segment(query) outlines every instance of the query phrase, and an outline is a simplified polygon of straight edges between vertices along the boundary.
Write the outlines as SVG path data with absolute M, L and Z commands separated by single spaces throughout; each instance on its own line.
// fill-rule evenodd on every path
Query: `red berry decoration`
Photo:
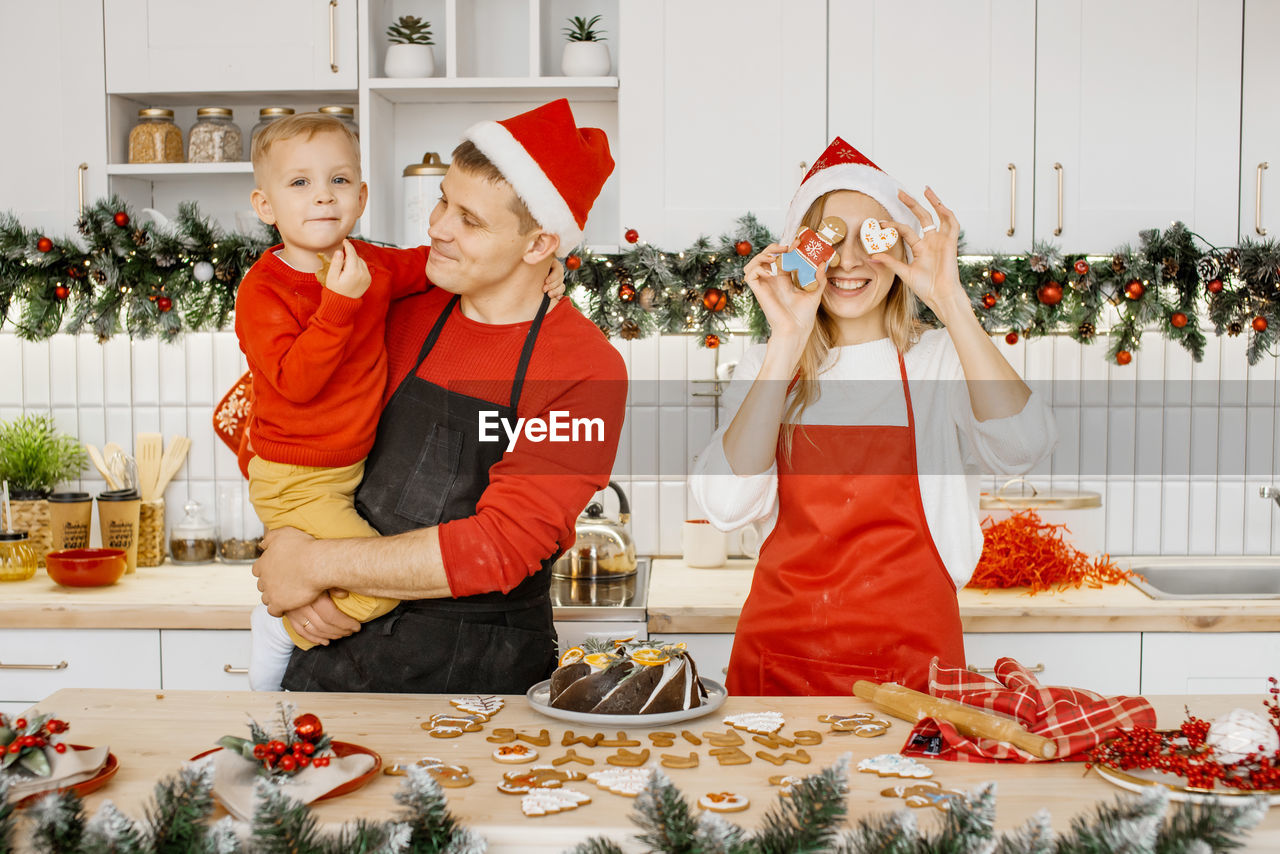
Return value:
M 17 718 L 14 722 L 14 729 L 24 729 L 27 725 L 28 721 L 24 718 Z
M 735 245 L 735 251 L 740 256 L 746 256 L 751 254 L 753 247 L 749 241 L 745 240 L 740 240 Z
M 618 298 L 624 302 L 632 302 L 636 297 L 636 290 L 633 285 L 624 283 L 618 288 Z
M 171 310 L 172 306 L 172 299 L 166 296 L 161 296 L 156 299 L 156 305 L 160 312 L 165 313 Z
M 705 290 L 702 299 L 704 305 L 707 310 L 713 312 L 718 312 L 723 310 L 727 304 L 727 296 L 724 291 L 716 287 L 710 287 Z
M 52 250 L 54 245 L 52 240 L 45 236 L 40 236 L 37 241 L 36 246 L 39 252 L 43 253 L 47 253 Z
M 1130 364 L 1132 360 L 1132 354 L 1126 350 L 1121 350 L 1117 352 L 1115 359 L 1117 364 L 1122 366 Z
M 1145 292 L 1145 287 L 1139 280 L 1135 279 L 1127 283 L 1125 287 L 1125 296 L 1129 299 L 1135 301 L 1141 299 Z
M 1268 327 L 1268 322 L 1266 318 L 1261 316 L 1256 316 L 1252 321 L 1252 326 L 1255 331 L 1260 333 L 1265 331 Z
M 1170 322 L 1173 327 L 1181 329 L 1185 327 L 1188 323 L 1189 318 L 1184 312 L 1174 312 L 1170 318 Z
M 297 768 L 298 764 L 296 759 L 290 755 L 282 755 L 277 764 L 280 769 L 286 772 L 292 772 Z
M 260 761 L 266 758 L 270 754 L 265 744 L 254 744 L 252 751 L 254 758 Z
M 984 306 L 989 309 L 995 306 L 998 299 L 996 294 L 989 292 L 983 295 L 982 301 Z
M 1040 303 L 1051 306 L 1060 303 L 1063 297 L 1063 289 L 1059 283 L 1053 281 L 1041 286 L 1037 291 L 1037 298 Z
M 1076 273 L 1082 276 L 1087 275 L 1090 269 L 1089 264 L 1083 259 L 1079 259 L 1074 263 L 1073 268 Z
M 273 740 L 267 743 L 267 749 L 273 754 L 280 755 L 286 752 L 286 745 L 282 742 L 278 740 Z
M 1005 340 L 1007 344 L 1012 345 L 1016 344 L 1019 339 L 1019 334 L 1015 331 L 1011 331 L 1005 336 Z
M 61 284 L 55 287 L 55 296 L 59 301 L 65 300 L 70 296 L 70 289 L 64 285 Z
M 306 742 L 315 742 L 323 733 L 323 728 L 320 720 L 315 714 L 305 713 L 295 718 L 293 723 L 296 734 Z
M 997 270 L 993 270 L 990 275 L 991 280 L 994 284 L 999 285 L 1003 284 L 1006 280 L 1006 275 L 1003 271 Z
M 633 244 L 639 241 L 639 234 L 637 230 L 633 228 L 629 228 L 624 232 L 624 237 L 627 242 Z
M 67 749 L 66 744 L 60 742 L 54 745 L 55 752 L 60 753 L 65 753 L 66 749 Z
M 1214 294 L 1220 293 L 1223 289 L 1223 282 L 1219 279 L 1216 278 L 1209 281 L 1206 286 L 1207 292 Z
M 714 334 L 707 334 L 704 340 L 705 346 L 709 349 L 717 349 L 721 342 L 719 336 Z
M 580 268 L 583 260 L 577 255 L 569 255 L 565 261 L 565 265 L 568 270 L 576 270 Z
M 128 226 L 130 222 L 130 219 L 127 213 L 123 211 L 119 211 L 114 214 L 113 219 L 116 226 L 123 228 Z

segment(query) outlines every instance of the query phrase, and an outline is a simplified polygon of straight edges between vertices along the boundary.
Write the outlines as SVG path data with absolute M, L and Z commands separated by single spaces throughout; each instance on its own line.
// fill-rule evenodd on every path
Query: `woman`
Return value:
M 726 686 L 735 695 L 849 695 L 854 680 L 894 681 L 924 691 L 934 656 L 953 666 L 965 663 L 956 593 L 975 568 L 983 543 L 977 515 L 977 467 L 1000 474 L 1024 473 L 1051 452 L 1057 436 L 1048 407 L 1025 385 L 982 330 L 959 279 L 957 257 L 958 221 L 930 189 L 925 195 L 938 216 L 926 210 L 888 175 L 838 137 L 807 174 L 791 203 L 783 235 L 790 239 L 802 224 L 816 230 L 823 217 L 839 216 L 848 231 L 815 290 L 801 291 L 773 265 L 787 247 L 772 244 L 748 263 L 745 276 L 771 326 L 771 339 L 745 353 L 726 396 L 727 422 L 697 461 L 689 485 L 711 523 L 726 531 L 760 519 L 771 525 L 737 629 Z M 860 226 L 869 218 L 897 229 L 901 239 L 889 250 L 870 254 L 859 236 Z M 917 319 L 917 298 L 932 310 L 945 328 L 925 331 Z

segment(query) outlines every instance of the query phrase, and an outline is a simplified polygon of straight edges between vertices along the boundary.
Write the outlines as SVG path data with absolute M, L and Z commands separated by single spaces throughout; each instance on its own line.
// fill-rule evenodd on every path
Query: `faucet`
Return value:
M 1280 505 L 1280 488 L 1273 486 L 1262 486 L 1259 493 L 1261 497 L 1270 498 L 1276 501 L 1277 505 Z

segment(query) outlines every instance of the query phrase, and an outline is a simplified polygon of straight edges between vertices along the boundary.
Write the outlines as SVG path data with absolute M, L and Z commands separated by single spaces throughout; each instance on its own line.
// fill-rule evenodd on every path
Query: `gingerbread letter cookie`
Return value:
M 708 754 L 716 757 L 720 765 L 734 765 L 747 764 L 751 762 L 751 757 L 738 747 L 733 746 L 711 748 Z
M 744 742 L 740 734 L 735 731 L 730 730 L 720 733 L 707 731 L 702 734 L 712 746 L 719 747 L 734 747 L 743 745 Z
M 795 751 L 776 755 L 771 754 L 764 751 L 756 751 L 756 756 L 769 762 L 776 765 L 781 765 L 788 761 L 793 761 L 804 764 L 808 764 L 811 760 L 810 755 L 802 748 Z
M 683 756 L 672 754 L 660 754 L 660 762 L 662 766 L 670 768 L 691 768 L 698 767 L 699 763 L 699 758 L 697 753 L 691 751 L 687 756 Z
M 920 779 L 931 777 L 934 773 L 931 769 L 911 758 L 898 754 L 882 754 L 864 759 L 858 763 L 857 770 L 861 772 L 875 773 L 882 777 L 898 777 Z
M 717 793 L 709 793 L 699 798 L 698 805 L 701 809 L 718 812 L 736 812 L 745 810 L 750 806 L 749 798 L 729 792 L 719 792 Z
M 670 747 L 674 745 L 675 733 L 663 731 L 648 732 L 648 737 L 653 745 L 657 747 Z
M 650 752 L 648 749 L 644 749 L 637 753 L 628 750 L 624 748 L 619 748 L 617 752 L 607 757 L 605 761 L 610 765 L 632 767 L 637 767 L 642 765 L 649 760 Z
M 492 753 L 492 757 L 495 761 L 513 764 L 519 764 L 533 761 L 538 758 L 538 751 L 526 745 L 517 743 L 512 743 L 498 746 Z
M 552 764 L 556 766 L 571 762 L 575 762 L 589 766 L 595 764 L 595 760 L 591 758 L 580 756 L 574 749 L 569 748 L 563 756 L 553 759 Z
M 781 729 L 786 722 L 780 713 L 773 711 L 741 713 L 724 717 L 723 723 L 734 728 L 762 735 L 771 735 Z

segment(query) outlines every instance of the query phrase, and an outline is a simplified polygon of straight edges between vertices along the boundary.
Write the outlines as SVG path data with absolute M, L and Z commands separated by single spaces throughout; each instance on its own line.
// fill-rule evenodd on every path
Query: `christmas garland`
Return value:
M 1020 338 L 1064 333 L 1085 345 L 1108 333 L 1108 358 L 1120 365 L 1130 364 L 1146 330 L 1153 330 L 1185 347 L 1197 362 L 1203 357 L 1207 328 L 1219 335 L 1248 335 L 1247 359 L 1251 365 L 1274 351 L 1280 329 L 1280 244 L 1247 240 L 1237 247 L 1213 247 L 1178 222 L 1166 229 L 1142 231 L 1137 242 L 1104 256 L 1064 253 L 1044 243 L 1024 255 L 961 256 L 960 277 L 983 328 L 1013 344 Z M 202 216 L 194 203 L 183 204 L 173 225 L 139 224 L 130 207 L 114 196 L 85 209 L 77 224 L 80 239 L 54 238 L 22 226 L 13 215 L 0 216 L 0 323 L 7 318 L 21 338 L 42 341 L 57 332 L 93 331 L 102 341 L 123 330 L 132 336 L 173 340 L 184 332 L 226 328 L 234 307 L 236 286 L 252 262 L 279 237 L 265 226 L 253 234 L 227 233 Z M 633 228 L 624 234 L 630 248 L 607 256 L 580 247 L 566 258 L 566 282 L 574 299 L 607 335 L 630 340 L 656 334 L 698 334 L 705 347 L 716 347 L 737 328 L 760 340 L 766 339 L 769 327 L 742 276 L 746 261 L 775 238 L 750 213 L 738 219 L 734 233 L 699 239 L 683 251 L 667 252 L 643 242 Z
M 753 833 L 710 813 L 695 813 L 682 793 L 658 770 L 637 800 L 633 821 L 641 831 L 634 838 L 649 851 L 664 854 L 780 854 L 823 851 L 838 854 L 939 851 L 1010 854 L 1063 854 L 1124 851 L 1158 854 L 1233 849 L 1266 815 L 1269 803 L 1264 795 L 1233 804 L 1179 805 L 1170 812 L 1168 791 L 1158 786 L 1099 806 L 1091 817 L 1074 819 L 1066 836 L 1055 836 L 1044 809 L 1019 829 L 999 834 L 994 830 L 996 795 L 994 782 L 952 802 L 938 831 L 924 832 L 909 811 L 863 818 L 851 829 L 842 829 L 847 816 L 848 759 L 792 785 L 790 797 L 780 797 Z M 89 819 L 81 800 L 72 792 L 49 795 L 30 810 L 29 844 L 44 854 L 234 854 L 238 852 L 287 852 L 291 854 L 334 854 L 338 852 L 470 854 L 487 850 L 485 840 L 459 825 L 450 812 L 442 789 L 424 768 L 411 767 L 404 788 L 394 796 L 402 809 L 391 821 L 363 819 L 330 832 L 321 831 L 309 807 L 263 779 L 257 783 L 258 801 L 247 842 L 240 841 L 231 817 L 209 823 L 214 806 L 212 765 L 192 764 L 157 784 L 143 820 L 130 819 L 108 801 Z M 0 777 L 0 854 L 14 850 L 18 815 L 5 795 L 9 783 Z M 613 840 L 595 836 L 572 849 L 572 854 L 621 854 L 623 848 Z

